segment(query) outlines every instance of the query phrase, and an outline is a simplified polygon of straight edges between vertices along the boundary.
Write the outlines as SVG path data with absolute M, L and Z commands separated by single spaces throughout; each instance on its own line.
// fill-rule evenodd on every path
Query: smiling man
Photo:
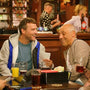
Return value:
M 23 62 L 27 62 L 28 66 L 27 64 L 27 70 L 29 70 L 35 68 L 40 68 L 40 66 L 43 62 L 44 63 L 43 66 L 47 67 L 51 67 L 52 65 L 52 61 L 48 58 L 50 58 L 50 53 L 46 53 L 45 50 L 44 46 L 36 40 L 37 31 L 37 27 L 36 22 L 33 18 L 24 18 L 20 23 L 18 28 L 19 32 L 18 34 L 14 34 L 10 36 L 8 40 L 5 41 L 1 49 L 0 54 L 0 74 L 5 76 L 9 76 L 12 75 L 10 71 L 11 71 L 11 67 L 14 66 L 15 66 L 15 64 Z
M 80 84 L 83 85 L 84 85 L 87 80 L 86 76 L 85 75 L 84 76 L 85 72 L 84 73 L 80 73 L 76 71 L 76 69 L 77 65 L 81 65 L 83 66 L 88 70 L 90 70 L 90 46 L 83 40 L 77 39 L 76 30 L 76 28 L 71 24 L 66 24 L 62 26 L 59 31 L 59 38 L 61 42 L 62 46 L 64 46 L 66 48 L 64 52 L 64 56 L 66 63 L 66 67 L 67 71 L 70 71 L 72 73 L 71 76 L 70 80 Z

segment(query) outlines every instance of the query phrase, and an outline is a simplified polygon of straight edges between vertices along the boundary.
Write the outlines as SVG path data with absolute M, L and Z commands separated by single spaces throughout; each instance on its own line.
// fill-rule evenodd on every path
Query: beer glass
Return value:
M 22 62 L 19 62 L 19 65 L 20 75 L 24 75 L 27 71 L 27 69 L 28 63 L 24 61 L 20 61 Z
M 77 72 L 82 73 L 84 72 L 84 67 L 82 66 L 77 66 L 76 69 Z
M 84 71 L 84 67 L 82 63 L 82 59 L 83 60 L 81 57 L 80 61 L 80 65 L 76 66 L 76 71 L 80 73 L 83 73 Z
M 17 67 L 12 67 L 11 71 L 12 69 L 12 77 L 18 77 L 19 75 L 19 68 Z
M 32 88 L 40 88 L 40 82 L 41 70 L 39 69 L 33 69 L 31 73 L 32 86 Z

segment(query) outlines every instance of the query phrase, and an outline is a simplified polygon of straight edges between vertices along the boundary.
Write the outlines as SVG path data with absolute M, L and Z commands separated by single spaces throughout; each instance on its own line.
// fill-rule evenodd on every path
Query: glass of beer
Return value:
M 19 75 L 19 64 L 17 63 L 13 64 L 12 63 L 11 71 L 12 73 L 12 77 L 18 77 Z
M 24 75 L 27 71 L 27 67 L 28 63 L 23 61 L 19 62 L 20 75 Z
M 76 69 L 77 72 L 82 73 L 84 72 L 84 67 L 82 66 L 77 66 Z
M 19 75 L 19 68 L 17 67 L 13 67 L 11 68 L 12 72 L 12 77 L 18 77 Z
M 76 71 L 80 73 L 83 73 L 84 71 L 83 61 L 82 63 L 83 59 L 82 57 L 79 62 L 80 65 L 77 65 L 76 67 Z
M 31 73 L 32 86 L 32 88 L 40 88 L 41 86 L 40 87 L 40 82 L 41 70 L 39 69 L 33 69 Z

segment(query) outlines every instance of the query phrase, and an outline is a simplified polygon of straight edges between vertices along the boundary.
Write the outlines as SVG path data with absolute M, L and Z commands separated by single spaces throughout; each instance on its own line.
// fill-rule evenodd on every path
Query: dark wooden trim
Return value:
M 77 38 L 85 40 L 90 40 L 90 33 L 78 33 L 77 36 Z

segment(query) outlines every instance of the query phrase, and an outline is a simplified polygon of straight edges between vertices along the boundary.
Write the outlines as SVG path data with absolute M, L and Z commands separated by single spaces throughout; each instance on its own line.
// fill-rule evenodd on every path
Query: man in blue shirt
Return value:
M 12 75 L 11 72 L 11 68 L 13 65 L 14 67 L 16 63 L 23 62 L 23 61 L 28 63 L 28 67 L 27 65 L 28 69 L 27 70 L 33 69 L 36 68 L 40 68 L 42 63 L 44 65 L 42 66 L 48 67 L 52 67 L 53 63 L 52 65 L 52 60 L 50 60 L 50 53 L 46 53 L 45 51 L 45 47 L 40 43 L 36 40 L 37 31 L 37 27 L 36 22 L 33 18 L 24 18 L 20 23 L 18 28 L 19 32 L 18 34 L 14 34 L 9 37 L 9 39 L 4 42 L 0 52 L 0 74 L 5 76 L 9 76 Z

